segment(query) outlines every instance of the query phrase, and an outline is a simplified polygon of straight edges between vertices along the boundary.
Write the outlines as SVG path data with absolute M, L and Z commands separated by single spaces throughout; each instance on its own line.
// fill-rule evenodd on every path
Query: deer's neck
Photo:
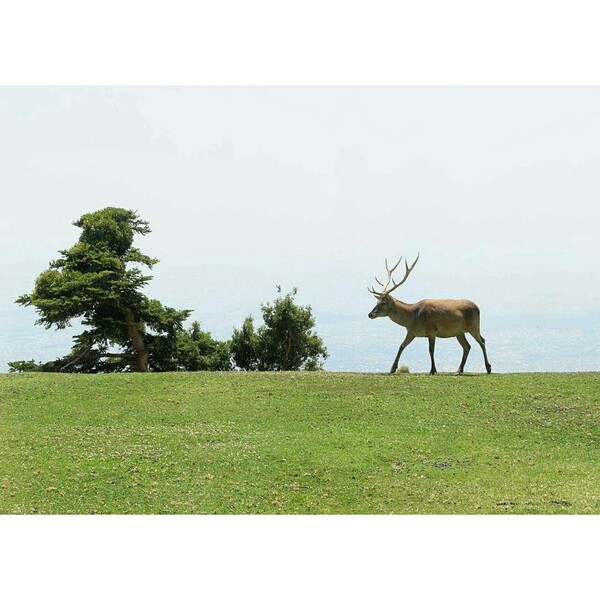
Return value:
M 396 323 L 407 328 L 408 328 L 413 324 L 415 309 L 415 305 L 405 303 L 392 297 L 394 304 L 394 310 L 388 315 L 391 320 Z

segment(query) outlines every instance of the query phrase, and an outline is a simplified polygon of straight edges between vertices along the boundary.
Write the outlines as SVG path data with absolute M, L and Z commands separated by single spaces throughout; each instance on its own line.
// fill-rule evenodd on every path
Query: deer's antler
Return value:
M 383 284 L 375 277 L 376 281 L 384 288 L 379 293 L 372 288 L 371 289 L 367 288 L 369 292 L 379 297 L 392 292 L 405 282 L 418 260 L 420 255 L 419 252 L 413 264 L 409 267 L 406 258 L 405 261 L 405 274 L 402 280 L 398 283 L 395 282 L 393 278 L 393 273 L 402 260 L 402 256 L 398 261 L 391 269 L 388 266 L 387 258 L 385 261 L 385 266 L 388 276 L 387 283 Z M 393 286 L 390 290 L 387 288 L 392 282 Z

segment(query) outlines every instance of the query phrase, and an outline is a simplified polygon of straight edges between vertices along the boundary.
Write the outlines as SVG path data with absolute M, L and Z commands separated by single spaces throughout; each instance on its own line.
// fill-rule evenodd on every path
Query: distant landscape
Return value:
M 494 372 L 503 373 L 518 372 L 565 372 L 594 371 L 600 369 L 600 312 L 574 315 L 507 316 L 488 316 L 482 307 L 482 326 Z M 366 316 L 373 303 L 366 293 L 364 314 L 334 315 L 319 311 L 319 307 L 313 304 L 317 331 L 324 340 L 330 354 L 324 365 L 326 371 L 384 372 L 389 369 L 405 331 L 388 320 L 370 321 Z M 7 362 L 15 360 L 51 360 L 66 353 L 72 345 L 71 336 L 79 330 L 75 327 L 57 332 L 34 325 L 35 311 L 16 306 L 0 307 L 0 373 L 8 370 Z M 191 316 L 201 320 L 204 327 L 218 339 L 229 339 L 233 326 L 239 326 L 241 320 L 238 315 L 204 314 L 198 310 Z M 441 371 L 455 371 L 460 361 L 461 350 L 455 339 L 439 340 L 436 349 L 436 360 Z M 426 340 L 416 340 L 403 354 L 401 362 L 409 367 L 411 372 L 426 372 L 430 368 Z M 484 372 L 483 361 L 478 349 L 474 348 L 469 357 L 466 368 L 467 372 Z

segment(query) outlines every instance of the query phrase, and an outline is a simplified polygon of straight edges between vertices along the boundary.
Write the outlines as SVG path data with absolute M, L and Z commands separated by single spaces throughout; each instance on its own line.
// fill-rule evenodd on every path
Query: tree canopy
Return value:
M 274 302 L 261 305 L 264 324 L 255 330 L 253 318 L 248 316 L 240 329 L 234 329 L 230 347 L 233 361 L 237 367 L 246 370 L 273 371 L 306 370 L 319 370 L 328 354 L 322 339 L 312 330 L 316 324 L 310 306 L 298 306 L 293 299 L 297 293 L 297 287 L 292 292 L 278 298 Z M 280 294 L 281 288 L 277 287 Z
M 60 370 L 90 372 L 125 371 L 147 371 L 152 367 L 153 359 L 171 349 L 175 349 L 177 333 L 190 314 L 191 310 L 178 310 L 164 306 L 157 300 L 149 298 L 140 291 L 153 277 L 143 272 L 141 267 L 151 268 L 159 261 L 143 254 L 133 246 L 134 236 L 150 234 L 149 223 L 138 216 L 137 212 L 120 208 L 109 207 L 82 215 L 74 224 L 82 230 L 78 242 L 68 250 L 60 250 L 60 258 L 51 262 L 49 267 L 37 277 L 33 292 L 20 296 L 15 302 L 24 306 L 34 306 L 39 316 L 36 322 L 48 328 L 54 326 L 59 329 L 68 327 L 73 319 L 80 319 L 86 330 L 74 337 L 75 343 L 69 355 L 55 362 Z

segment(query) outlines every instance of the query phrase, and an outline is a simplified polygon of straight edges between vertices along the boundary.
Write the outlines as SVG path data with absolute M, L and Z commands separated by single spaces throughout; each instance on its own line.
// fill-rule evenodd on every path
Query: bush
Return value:
M 157 360 L 155 368 L 158 371 L 174 371 L 178 370 L 189 371 L 226 371 L 232 369 L 230 343 L 213 339 L 210 332 L 202 331 L 200 322 L 194 321 L 189 329 L 177 332 L 174 346 L 167 349 L 162 359 Z
M 234 328 L 231 341 L 231 354 L 232 360 L 237 368 L 248 371 L 259 370 L 268 370 L 263 367 L 263 362 L 260 358 L 261 352 L 260 348 L 261 344 L 260 336 L 255 330 L 252 316 L 248 316 L 244 321 L 240 330 Z
M 315 323 L 310 306 L 303 307 L 295 304 L 294 297 L 298 291 L 295 287 L 292 292 L 276 299 L 272 304 L 260 305 L 264 323 L 255 331 L 252 316 L 247 317 L 240 330 L 234 329 L 231 342 L 231 353 L 234 364 L 240 369 L 266 371 L 320 370 L 328 354 L 321 338 L 312 331 Z M 278 285 L 278 291 L 281 295 L 281 289 Z
M 8 364 L 10 373 L 23 372 L 48 372 L 56 370 L 54 361 L 46 363 L 38 362 L 33 359 L 25 361 L 25 360 L 9 362 Z

